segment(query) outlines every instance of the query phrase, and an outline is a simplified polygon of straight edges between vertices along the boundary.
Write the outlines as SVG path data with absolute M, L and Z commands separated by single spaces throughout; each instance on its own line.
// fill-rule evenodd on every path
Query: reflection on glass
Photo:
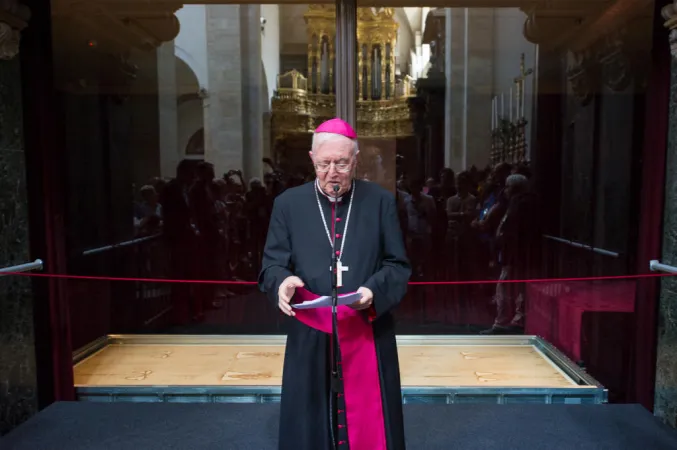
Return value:
M 273 198 L 284 189 L 305 182 L 312 172 L 305 159 L 298 167 L 285 165 L 287 150 L 293 162 L 297 151 L 306 156 L 313 121 L 304 128 L 274 126 L 284 121 L 284 109 L 309 97 L 307 81 L 314 54 L 309 53 L 307 30 L 299 24 L 309 12 L 308 5 L 187 5 L 176 10 L 164 5 L 106 5 L 106 15 L 87 10 L 66 10 L 54 4 L 54 29 L 55 76 L 64 115 L 64 131 L 67 159 L 69 272 L 81 275 L 151 279 L 256 280 Z M 205 313 L 222 309 L 225 302 L 254 289 L 222 285 L 131 281 L 111 285 L 99 305 L 109 316 L 110 332 L 159 330 L 154 323 L 182 326 L 206 322 Z M 324 116 L 333 117 L 335 108 L 333 81 L 334 33 L 314 49 L 323 59 L 314 63 L 322 78 L 321 90 L 311 94 L 329 99 L 320 105 Z M 105 284 L 84 285 L 72 301 L 76 315 L 83 311 L 88 288 L 101 297 Z
M 606 13 L 612 20 L 602 32 L 591 19 L 601 13 L 580 3 L 558 16 L 538 5 L 527 13 L 517 8 L 363 7 L 357 9 L 355 95 L 360 150 L 356 177 L 384 185 L 396 196 L 401 227 L 414 270 L 411 281 L 432 284 L 412 286 L 397 313 L 399 333 L 498 334 L 538 334 L 571 359 L 583 363 L 621 397 L 628 373 L 623 357 L 613 351 L 627 350 L 634 308 L 634 281 L 628 280 L 570 282 L 556 279 L 635 274 L 644 108 L 653 4 L 644 4 L 622 16 Z M 128 281 L 84 280 L 69 284 L 74 343 L 76 347 L 107 333 L 278 333 L 282 329 L 279 314 L 251 284 L 185 283 L 162 280 L 215 280 L 232 283 L 256 281 L 274 198 L 285 190 L 314 179 L 309 153 L 313 128 L 336 114 L 336 7 L 332 4 L 294 5 L 186 5 L 178 9 L 163 3 L 105 2 L 105 14 L 87 9 L 66 9 L 54 1 L 53 31 L 55 78 L 60 101 L 67 172 L 68 269 L 72 274 L 136 279 Z M 555 278 L 534 284 L 513 281 Z
M 356 127 L 361 140 L 357 177 L 379 183 L 396 194 L 402 228 L 414 272 L 412 281 L 487 281 L 479 284 L 424 286 L 411 291 L 398 314 L 403 331 L 438 330 L 456 333 L 525 333 L 530 294 L 522 283 L 495 284 L 499 281 L 634 273 L 637 200 L 630 187 L 638 185 L 641 172 L 635 165 L 643 128 L 644 62 L 650 49 L 650 15 L 639 9 L 630 20 L 634 31 L 597 36 L 585 32 L 585 21 L 548 23 L 546 14 L 537 8 L 528 14 L 515 8 L 358 7 L 356 55 Z M 273 201 L 280 192 L 314 179 L 308 153 L 313 128 L 336 113 L 336 8 L 332 5 L 186 5 L 173 12 L 156 5 L 127 9 L 110 4 L 109 15 L 55 8 L 54 27 L 55 78 L 60 95 L 68 170 L 68 229 L 69 269 L 74 274 L 152 279 L 256 281 Z M 169 324 L 197 331 L 230 301 L 241 301 L 254 311 L 263 299 L 252 286 L 199 283 L 144 283 L 143 288 L 111 287 L 110 331 L 174 330 Z M 164 328 L 151 326 L 162 316 L 172 317 Z M 581 40 L 569 45 L 566 40 L 580 34 Z M 593 13 L 578 11 L 578 18 Z

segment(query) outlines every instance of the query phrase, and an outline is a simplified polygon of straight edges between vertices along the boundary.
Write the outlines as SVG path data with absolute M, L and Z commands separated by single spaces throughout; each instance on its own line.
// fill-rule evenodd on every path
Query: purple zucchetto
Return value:
M 354 129 L 346 122 L 338 118 L 334 118 L 324 122 L 316 128 L 315 133 L 329 133 L 341 135 L 353 140 L 357 139 L 357 135 Z

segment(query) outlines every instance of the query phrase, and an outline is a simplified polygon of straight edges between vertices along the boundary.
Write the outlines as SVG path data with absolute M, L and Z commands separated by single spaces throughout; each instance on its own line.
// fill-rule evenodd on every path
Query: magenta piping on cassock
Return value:
M 341 372 L 343 379 L 343 384 L 349 444 L 351 450 L 386 450 L 386 443 L 384 417 L 381 394 L 380 377 L 372 326 L 366 314 L 352 309 L 346 306 L 338 306 L 337 311 L 339 344 L 341 352 Z M 317 330 L 332 335 L 331 308 L 295 310 L 297 319 L 306 325 Z M 297 288 L 293 303 L 314 299 L 318 296 L 302 288 Z

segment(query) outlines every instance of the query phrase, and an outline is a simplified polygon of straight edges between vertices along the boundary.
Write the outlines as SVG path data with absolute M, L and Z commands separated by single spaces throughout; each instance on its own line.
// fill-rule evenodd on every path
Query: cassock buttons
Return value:
M 336 251 L 336 255 L 339 256 L 340 255 L 340 251 Z
M 340 216 L 339 218 L 338 216 L 336 219 L 336 222 L 340 222 L 341 220 Z
M 336 236 L 335 236 L 337 239 L 342 237 L 341 236 L 340 234 L 336 234 Z

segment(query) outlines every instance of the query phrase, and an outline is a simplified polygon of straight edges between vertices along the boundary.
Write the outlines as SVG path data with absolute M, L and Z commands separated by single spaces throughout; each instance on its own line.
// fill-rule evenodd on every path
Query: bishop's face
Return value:
M 357 156 L 354 151 L 355 145 L 353 141 L 347 138 L 330 140 L 319 143 L 310 154 L 312 160 L 314 165 L 320 188 L 328 195 L 332 196 L 337 195 L 333 190 L 333 185 L 338 185 L 339 189 L 338 196 L 342 195 L 350 189 L 351 184 L 354 174 L 357 158 Z

